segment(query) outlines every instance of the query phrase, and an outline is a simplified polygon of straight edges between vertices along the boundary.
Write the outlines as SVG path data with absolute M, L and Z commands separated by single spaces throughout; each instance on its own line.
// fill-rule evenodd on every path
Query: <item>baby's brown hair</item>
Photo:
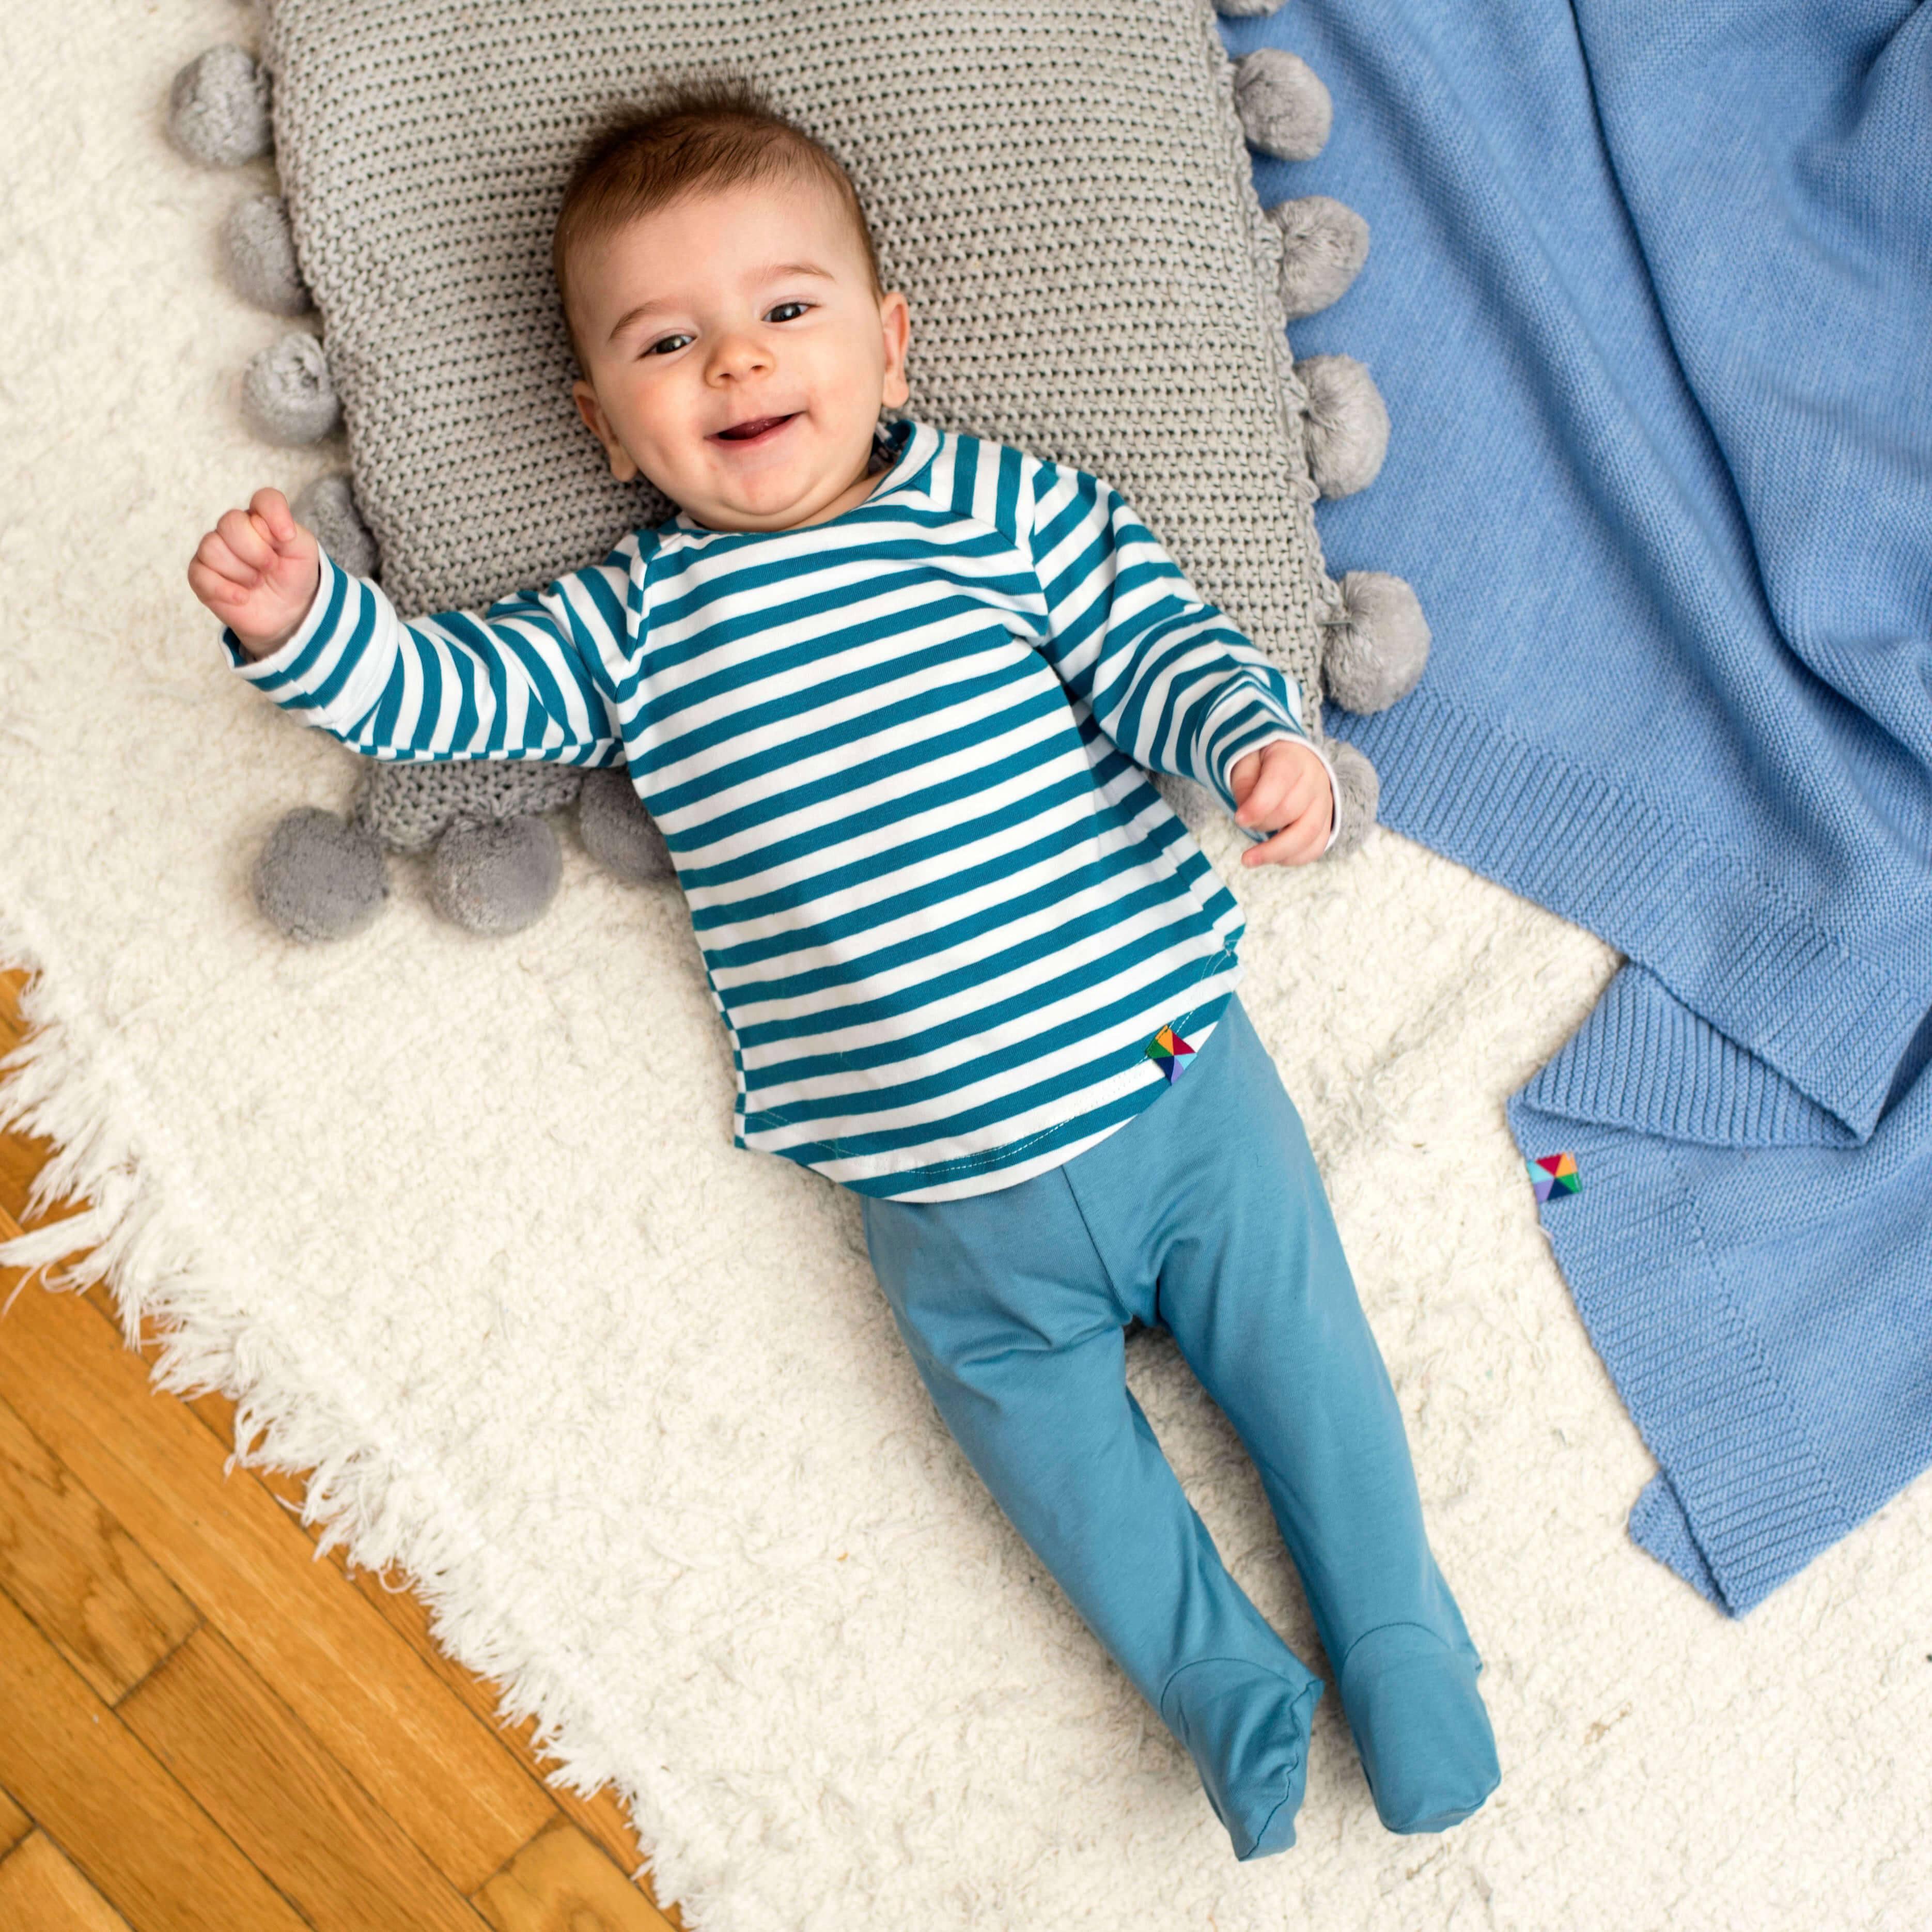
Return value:
M 570 310 L 568 266 L 572 251 L 692 191 L 781 179 L 823 182 L 840 198 L 862 242 L 874 297 L 884 296 L 873 238 L 856 190 L 839 160 L 811 134 L 777 111 L 748 76 L 729 74 L 671 82 L 648 98 L 620 104 L 605 112 L 580 146 L 566 184 L 553 235 L 553 270 L 578 364 L 588 373 Z

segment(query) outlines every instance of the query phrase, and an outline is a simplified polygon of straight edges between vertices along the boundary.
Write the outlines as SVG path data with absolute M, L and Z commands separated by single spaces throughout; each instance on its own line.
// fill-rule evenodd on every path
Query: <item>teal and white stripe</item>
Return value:
M 1087 472 L 903 418 L 885 432 L 890 469 L 862 504 L 824 523 L 777 532 L 712 531 L 684 514 L 623 538 L 600 563 L 490 606 L 402 622 L 381 589 L 323 559 L 320 590 L 302 627 L 273 656 L 250 662 L 231 631 L 222 633 L 233 667 L 298 718 L 376 759 L 531 758 L 627 767 L 674 856 L 738 1074 L 735 1144 L 790 1158 L 868 1195 L 932 1201 L 1002 1188 L 1075 1157 L 1157 1098 L 1167 1082 L 1146 1046 L 1163 1024 L 1199 1046 L 1240 980 L 1240 908 L 1141 767 L 1193 777 L 1234 807 L 1228 775 L 1240 756 L 1276 739 L 1306 740 L 1299 688 L 1198 594 L 1117 490 Z

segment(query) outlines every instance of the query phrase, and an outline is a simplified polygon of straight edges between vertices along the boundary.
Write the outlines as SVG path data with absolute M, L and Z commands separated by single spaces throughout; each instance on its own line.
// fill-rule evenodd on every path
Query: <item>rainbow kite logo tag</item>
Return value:
M 1186 1063 L 1183 1056 L 1191 1055 L 1196 1049 L 1170 1026 L 1162 1026 L 1145 1048 L 1145 1057 L 1154 1060 L 1160 1067 L 1171 1086 Z
M 1564 1152 L 1526 1160 L 1526 1165 L 1532 1180 L 1537 1201 L 1544 1202 L 1558 1195 L 1573 1195 L 1580 1191 L 1580 1177 L 1574 1153 Z

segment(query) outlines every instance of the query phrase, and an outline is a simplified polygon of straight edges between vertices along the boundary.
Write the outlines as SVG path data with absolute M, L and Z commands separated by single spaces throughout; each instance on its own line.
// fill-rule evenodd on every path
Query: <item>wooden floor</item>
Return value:
M 366 1570 L 350 1576 L 339 1548 L 320 1562 L 296 1514 L 303 1483 L 223 1467 L 232 1443 L 232 1405 L 212 1395 L 188 1403 L 151 1388 L 148 1359 L 125 1346 L 104 1284 L 83 1295 L 47 1292 L 36 1276 L 0 1322 L 0 1926 L 8 1932 L 656 1932 L 682 1922 L 626 1878 L 643 1856 L 608 1789 L 588 1802 L 545 1786 L 527 1744 L 534 1723 L 500 1730 L 492 1689 L 436 1649 L 422 1604 Z M 30 1180 L 52 1150 L 43 1142 L 0 1136 L 0 1238 L 18 1232 Z M 18 1044 L 20 971 L 0 974 L 0 1055 Z M 22 1279 L 0 1268 L 0 1306 Z M 77 1201 L 48 1210 L 47 1224 L 80 1211 Z

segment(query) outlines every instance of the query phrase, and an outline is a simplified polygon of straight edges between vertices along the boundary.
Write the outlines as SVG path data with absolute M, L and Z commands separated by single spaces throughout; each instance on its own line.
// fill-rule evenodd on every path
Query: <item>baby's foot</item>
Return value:
M 1184 1666 L 1168 1680 L 1160 1699 L 1160 1715 L 1192 1755 L 1210 1804 L 1230 1836 L 1238 1862 L 1286 1850 L 1295 1843 L 1294 1822 L 1305 1791 L 1308 1744 L 1313 1712 L 1324 1686 L 1310 1672 L 1298 1679 L 1234 1658 L 1213 1658 Z
M 1479 1808 L 1500 1781 L 1492 1730 L 1475 1681 L 1481 1664 L 1468 1651 L 1451 1646 L 1419 1624 L 1395 1624 L 1370 1630 L 1352 1645 L 1337 1672 L 1338 1686 L 1380 1819 L 1388 1829 L 1399 1833 L 1438 1832 L 1458 1824 Z

